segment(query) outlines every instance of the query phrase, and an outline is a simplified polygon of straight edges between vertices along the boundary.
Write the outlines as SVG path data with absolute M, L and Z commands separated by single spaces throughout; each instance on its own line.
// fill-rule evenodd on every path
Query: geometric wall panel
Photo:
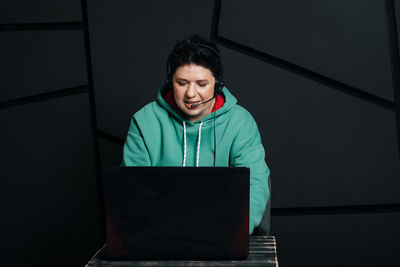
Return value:
M 105 140 L 101 138 L 98 138 L 99 148 L 102 175 L 104 175 L 105 167 L 109 165 L 118 166 L 121 164 L 122 160 L 122 150 L 123 150 L 122 146 L 120 146 Z
M 18 31 L 4 32 L 0 32 L 0 71 L 2 74 L 0 81 L 0 101 L 3 101 L 37 94 L 44 93 L 87 84 L 87 72 L 86 67 L 83 34 L 81 30 L 65 30 L 61 31 L 28 31 L 24 32 Z
M 83 266 L 102 244 L 102 231 L 100 221 L 93 149 L 93 145 L 88 94 L 79 94 L 0 110 L 0 121 L 2 126 L 0 136 L 0 161 L 2 165 L 0 175 L 2 183 L 0 195 L 2 239 L 2 261 L 4 266 Z
M 99 138 L 99 146 L 100 150 L 101 164 L 102 166 L 109 165 L 120 165 L 122 161 L 122 150 L 123 150 L 122 146 L 117 145 L 113 143 L 107 141 L 103 139 Z
M 200 2 L 192 0 L 183 2 L 178 0 L 170 1 L 130 1 L 126 0 L 116 2 L 88 1 L 88 13 L 92 56 L 94 87 L 95 91 L 97 120 L 99 129 L 116 136 L 125 138 L 132 115 L 146 104 L 156 99 L 157 91 L 164 83 L 166 76 L 166 63 L 168 55 L 177 40 L 193 33 L 197 33 L 207 38 L 209 37 L 213 7 L 213 1 Z
M 222 1 L 218 35 L 255 49 L 352 86 L 371 94 L 393 101 L 393 95 L 385 1 L 376 0 L 372 1 L 357 0 L 353 1 L 340 0 L 320 1 L 309 0 L 305 1 L 270 0 L 268 1 Z
M 277 243 L 278 259 L 281 266 L 322 266 L 326 267 L 341 266 L 362 266 L 366 267 L 379 266 L 397 266 L 395 262 L 399 263 L 398 255 L 400 232 L 398 225 L 400 225 L 400 213 L 395 213 L 362 214 L 330 215 L 285 216 L 275 216 L 271 217 L 271 234 L 276 236 Z
M 400 44 L 400 3 L 399 1 L 394 1 L 395 11 L 394 9 L 395 13 L 396 24 L 397 30 L 398 44 Z M 399 46 L 399 55 L 400 53 L 400 45 Z
M 239 103 L 251 112 L 258 124 L 266 151 L 267 163 L 271 169 L 272 185 L 272 207 L 303 207 L 400 203 L 400 178 L 399 154 L 396 131 L 395 114 L 391 111 L 338 91 L 326 86 L 226 48 L 221 47 L 224 64 L 224 80 L 230 90 L 238 99 Z
M 81 1 L 77 0 L 42 0 L 38 1 L 22 0 L 2 0 L 0 3 L 0 23 L 32 23 L 55 22 L 81 21 L 82 17 L 81 12 Z

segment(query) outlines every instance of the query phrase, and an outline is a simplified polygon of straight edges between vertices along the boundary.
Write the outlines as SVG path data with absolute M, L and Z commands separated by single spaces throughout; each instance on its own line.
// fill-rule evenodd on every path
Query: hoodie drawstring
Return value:
M 199 165 L 200 146 L 201 140 L 201 129 L 203 122 L 200 122 L 199 126 L 198 137 L 197 152 L 196 163 L 196 167 L 200 166 Z M 187 166 L 186 165 L 186 149 L 187 145 L 186 132 L 186 125 L 185 121 L 183 121 L 184 139 L 184 148 L 183 163 L 183 167 Z
M 184 137 L 184 148 L 183 163 L 183 167 L 185 167 L 186 163 L 186 125 L 185 121 L 183 121 Z
M 196 163 L 196 167 L 200 166 L 199 165 L 199 158 L 200 150 L 201 134 L 201 129 L 203 122 L 200 122 L 199 126 L 198 137 L 197 153 Z

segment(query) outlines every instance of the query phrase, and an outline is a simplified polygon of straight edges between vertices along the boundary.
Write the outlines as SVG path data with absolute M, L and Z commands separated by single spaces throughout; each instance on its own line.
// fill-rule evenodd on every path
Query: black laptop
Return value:
M 227 259 L 245 259 L 249 254 L 249 169 L 245 167 L 131 167 L 105 166 L 104 185 L 106 216 L 106 245 L 100 257 L 113 260 L 196 260 Z

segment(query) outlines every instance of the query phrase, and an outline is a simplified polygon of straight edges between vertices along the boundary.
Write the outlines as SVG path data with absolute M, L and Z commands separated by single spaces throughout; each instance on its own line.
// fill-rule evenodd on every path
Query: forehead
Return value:
M 211 79 L 213 76 L 212 72 L 209 69 L 199 65 L 193 64 L 185 64 L 187 65 L 183 65 L 176 69 L 176 71 L 174 75 L 176 78 L 181 78 L 188 79 L 186 78 L 199 79 Z

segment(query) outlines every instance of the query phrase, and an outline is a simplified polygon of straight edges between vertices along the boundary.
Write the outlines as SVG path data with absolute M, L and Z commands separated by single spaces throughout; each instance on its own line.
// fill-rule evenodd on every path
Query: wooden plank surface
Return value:
M 166 261 L 113 261 L 101 260 L 96 257 L 101 251 L 101 249 L 95 254 L 85 267 L 129 267 L 152 266 L 178 266 L 176 267 L 185 266 L 203 266 L 207 267 L 212 266 L 250 266 L 254 267 L 258 266 L 273 267 L 278 267 L 275 236 L 250 236 L 249 256 L 246 260 L 220 261 L 213 260 L 209 261 L 176 261 L 172 260 Z

